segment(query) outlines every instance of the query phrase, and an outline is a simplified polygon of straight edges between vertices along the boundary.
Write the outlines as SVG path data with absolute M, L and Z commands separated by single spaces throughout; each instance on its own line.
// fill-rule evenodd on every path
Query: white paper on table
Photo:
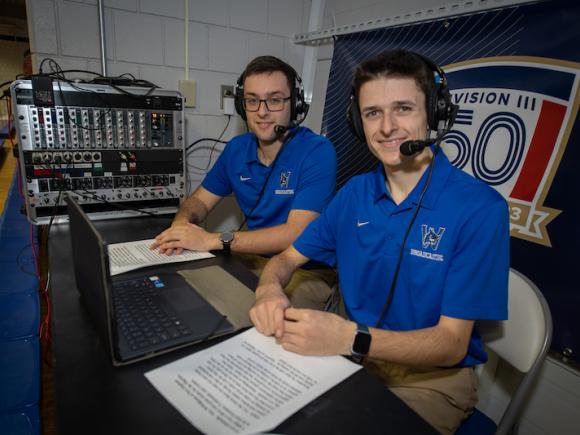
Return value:
M 286 351 L 271 337 L 266 337 L 253 328 L 245 332 L 212 347 L 146 373 L 146 377 L 161 394 L 189 421 L 203 433 L 215 435 L 250 434 L 272 430 L 289 417 L 314 399 L 359 370 L 361 366 L 339 356 L 317 357 L 300 355 Z
M 185 250 L 179 255 L 175 254 L 171 255 L 160 254 L 158 250 L 151 250 L 150 247 L 155 241 L 153 238 L 146 240 L 142 240 L 108 245 L 108 251 L 110 263 L 110 274 L 112 276 L 140 268 L 154 265 L 190 261 L 214 257 L 216 256 L 208 252 Z

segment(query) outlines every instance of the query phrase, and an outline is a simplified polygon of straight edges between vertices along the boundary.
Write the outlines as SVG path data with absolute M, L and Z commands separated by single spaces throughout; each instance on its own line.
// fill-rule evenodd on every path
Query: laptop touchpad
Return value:
M 200 307 L 207 306 L 207 304 L 201 297 L 180 275 L 177 274 L 173 276 L 164 276 L 163 279 L 165 285 L 165 289 L 159 293 L 172 308 L 178 313 L 192 310 Z
M 165 292 L 166 302 L 177 312 L 184 312 L 201 307 L 208 306 L 194 290 L 188 286 L 176 289 L 171 289 Z

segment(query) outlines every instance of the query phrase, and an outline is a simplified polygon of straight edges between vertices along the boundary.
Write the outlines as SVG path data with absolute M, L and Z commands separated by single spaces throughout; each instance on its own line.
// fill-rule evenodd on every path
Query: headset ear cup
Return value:
M 243 106 L 243 89 L 244 73 L 242 73 L 236 82 L 234 93 L 234 103 L 235 109 L 238 115 L 245 121 L 247 119 L 244 107 Z
M 292 122 L 296 121 L 300 107 L 298 99 L 299 99 L 299 89 L 295 87 L 292 87 L 290 98 L 290 121 Z M 296 82 L 296 75 L 294 81 Z
M 436 89 L 429 93 L 428 100 L 427 109 L 428 125 L 429 129 L 433 131 L 437 131 L 439 118 L 438 115 L 438 104 L 439 100 L 437 91 Z
M 366 139 L 364 133 L 364 129 L 362 124 L 362 120 L 357 100 L 355 96 L 351 95 L 349 104 L 346 115 L 347 119 L 347 124 L 352 132 L 361 142 L 366 143 Z
M 246 115 L 245 111 L 243 107 L 242 98 L 237 95 L 236 95 L 234 99 L 234 103 L 235 109 L 238 115 L 245 121 L 246 119 Z
M 413 52 L 413 54 L 423 61 L 428 68 L 435 74 L 435 90 L 431 91 L 427 103 L 427 110 L 428 126 L 430 130 L 437 132 L 440 128 L 441 121 L 446 125 L 442 128 L 447 131 L 454 120 L 458 107 L 452 103 L 451 96 L 447 85 L 447 81 L 445 73 L 437 64 L 430 59 L 418 53 Z
M 294 121 L 303 121 L 306 117 L 308 113 L 310 106 L 305 100 L 304 95 L 304 90 L 300 87 L 296 87 L 296 95 L 297 95 L 296 99 L 294 117 L 291 119 Z
M 446 128 L 450 128 L 454 121 L 453 106 L 451 99 L 451 94 L 447 88 L 441 88 L 437 104 L 438 120 L 441 120 L 445 122 L 447 126 Z
M 296 96 L 295 107 L 295 114 L 294 112 L 295 118 L 292 120 L 297 120 L 304 112 L 304 94 L 302 89 L 300 88 L 296 88 L 295 91 Z

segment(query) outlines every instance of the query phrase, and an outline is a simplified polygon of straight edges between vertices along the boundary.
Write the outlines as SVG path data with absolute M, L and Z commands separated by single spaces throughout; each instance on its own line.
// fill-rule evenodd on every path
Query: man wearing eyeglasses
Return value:
M 250 62 L 238 80 L 236 88 L 236 110 L 246 122 L 249 132 L 236 137 L 229 141 L 224 150 L 197 190 L 183 202 L 170 228 L 158 235 L 152 248 L 169 255 L 181 253 L 183 249 L 200 250 L 220 250 L 236 252 L 256 273 L 260 273 L 269 256 L 283 251 L 299 236 L 307 225 L 320 214 L 334 194 L 336 178 L 336 155 L 333 145 L 325 138 L 300 125 L 307 113 L 309 106 L 305 103 L 299 77 L 291 66 L 273 56 L 260 56 Z M 301 270 L 287 286 L 286 291 L 293 306 L 307 308 L 322 308 L 329 296 L 335 274 L 327 270 L 315 270 L 312 266 Z M 245 217 L 246 231 L 230 231 L 222 233 L 211 233 L 198 226 L 222 198 L 233 193 Z

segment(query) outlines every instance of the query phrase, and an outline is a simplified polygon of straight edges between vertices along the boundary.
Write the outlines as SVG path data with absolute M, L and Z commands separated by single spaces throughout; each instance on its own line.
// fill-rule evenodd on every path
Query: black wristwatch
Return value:
M 220 234 L 219 239 L 221 241 L 223 248 L 223 252 L 229 254 L 231 251 L 231 243 L 233 242 L 234 238 L 234 232 L 230 231 L 228 231 Z
M 369 331 L 368 326 L 358 323 L 351 348 L 351 359 L 356 362 L 359 363 L 368 355 L 370 348 L 372 337 Z

